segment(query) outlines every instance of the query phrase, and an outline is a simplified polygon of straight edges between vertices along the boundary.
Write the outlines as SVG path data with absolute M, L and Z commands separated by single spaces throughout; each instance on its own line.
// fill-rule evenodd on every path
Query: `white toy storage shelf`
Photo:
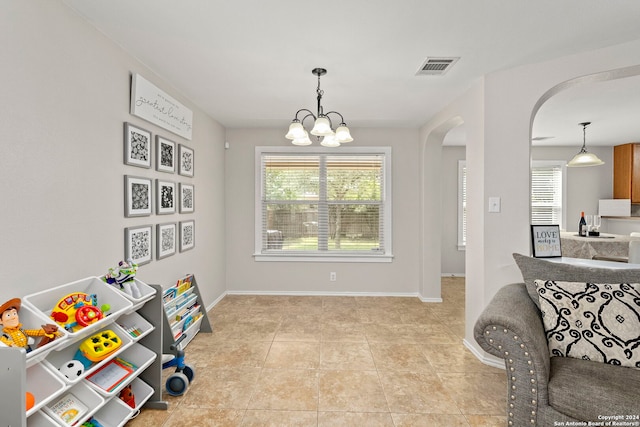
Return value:
M 35 328 L 44 323 L 55 323 L 50 316 L 60 300 L 67 295 L 76 293 L 95 294 L 97 298 L 97 306 L 108 305 L 108 311 L 104 317 L 82 328 L 66 330 L 60 326 L 62 335 L 49 344 L 27 353 L 23 349 L 0 347 L 0 357 L 4 364 L 4 369 L 0 371 L 0 384 L 5 384 L 0 389 L 0 410 L 3 426 L 18 427 L 54 427 L 74 425 L 79 426 L 92 417 L 105 427 L 122 427 L 142 406 L 163 409 L 167 409 L 167 403 L 162 400 L 162 325 L 166 320 L 162 298 L 163 292 L 159 285 L 148 285 L 136 279 L 136 283 L 141 291 L 142 297 L 136 299 L 107 284 L 97 276 L 84 279 L 36 293 L 24 296 L 20 314 L 20 322 L 27 328 Z M 119 346 L 105 358 L 86 367 L 80 376 L 70 379 L 60 372 L 59 368 L 75 358 L 79 345 L 87 338 L 97 335 L 112 337 L 113 342 L 119 342 Z M 113 368 L 116 361 L 129 363 L 129 370 L 124 377 L 106 389 L 96 384 L 98 376 L 106 377 L 107 367 Z M 69 397 L 76 399 L 83 413 L 67 423 L 55 415 L 54 408 L 61 406 L 60 402 Z M 135 400 L 133 408 L 118 397 L 121 390 L 130 384 Z M 34 406 L 26 412 L 26 392 L 31 392 L 35 401 Z

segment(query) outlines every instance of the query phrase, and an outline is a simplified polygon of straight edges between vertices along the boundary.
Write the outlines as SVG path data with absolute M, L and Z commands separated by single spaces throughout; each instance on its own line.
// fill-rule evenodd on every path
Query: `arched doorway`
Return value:
M 640 66 L 633 66 L 580 77 L 566 81 L 551 88 L 536 103 L 531 116 L 531 148 L 532 172 L 536 162 L 552 160 L 553 156 L 568 161 L 579 150 L 582 139 L 582 132 L 579 128 L 579 122 L 593 121 L 587 133 L 587 148 L 605 161 L 605 165 L 594 168 L 566 169 L 564 176 L 566 192 L 563 208 L 566 220 L 560 227 L 569 231 L 576 231 L 580 212 L 597 213 L 599 199 L 612 198 L 612 146 L 638 140 L 640 133 L 640 122 L 636 119 L 640 113 L 640 103 L 638 99 L 640 92 Z

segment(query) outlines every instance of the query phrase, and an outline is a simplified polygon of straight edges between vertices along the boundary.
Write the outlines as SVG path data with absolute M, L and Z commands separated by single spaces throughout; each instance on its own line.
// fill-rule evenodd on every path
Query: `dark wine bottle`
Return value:
M 581 212 L 581 217 L 579 223 L 579 236 L 586 237 L 587 235 L 587 226 L 584 214 L 584 212 Z

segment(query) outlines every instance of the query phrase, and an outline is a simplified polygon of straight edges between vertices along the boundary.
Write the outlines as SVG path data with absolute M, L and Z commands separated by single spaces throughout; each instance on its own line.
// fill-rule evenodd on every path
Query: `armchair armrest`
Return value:
M 504 359 L 507 373 L 508 393 L 507 391 L 507 414 L 510 426 L 535 425 L 539 407 L 548 406 L 548 387 L 550 364 L 550 355 L 540 312 L 529 296 L 524 283 L 505 285 L 497 293 L 481 314 L 474 327 L 474 336 L 479 345 L 490 354 Z

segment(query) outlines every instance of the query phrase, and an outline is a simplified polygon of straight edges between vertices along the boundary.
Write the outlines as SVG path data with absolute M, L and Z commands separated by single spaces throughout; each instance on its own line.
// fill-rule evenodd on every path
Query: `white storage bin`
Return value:
M 119 292 L 128 299 L 132 302 L 133 306 L 127 310 L 127 313 L 134 312 L 138 310 L 141 307 L 155 295 L 156 291 L 153 287 L 150 286 L 138 279 L 134 277 L 134 282 L 135 282 L 141 294 L 140 298 L 134 298 L 118 288 L 116 285 L 107 284 L 104 280 L 104 276 L 100 278 L 106 285 L 111 286 L 115 290 Z
M 109 305 L 110 309 L 103 318 L 82 328 L 75 331 L 67 331 L 71 340 L 78 340 L 93 334 L 105 326 L 105 325 L 114 321 L 122 314 L 128 311 L 133 305 L 131 301 L 124 296 L 122 292 L 105 283 L 99 277 L 89 277 L 84 279 L 49 289 L 33 294 L 25 296 L 23 301 L 43 313 L 47 316 L 51 316 L 52 312 L 60 300 L 69 294 L 76 293 L 96 294 L 98 306 Z
M 122 353 L 125 349 L 133 344 L 133 341 L 129 334 L 125 332 L 115 323 L 105 327 L 96 333 L 102 332 L 108 330 L 112 330 L 120 339 L 122 343 L 120 347 L 114 351 L 102 361 L 95 363 L 87 369 L 84 372 L 80 377 L 69 379 L 59 371 L 59 368 L 69 361 L 74 360 L 76 352 L 79 348 L 80 342 L 75 343 L 78 345 L 71 345 L 59 351 L 50 353 L 46 359 L 42 363 L 47 365 L 45 366 L 57 374 L 66 384 L 75 384 L 88 375 L 94 372 L 114 357 Z
M 66 386 L 64 382 L 61 378 L 52 372 L 43 365 L 39 363 L 27 368 L 26 373 L 26 391 L 31 393 L 34 397 L 35 404 L 31 409 L 27 411 L 26 416 L 29 417 L 63 392 Z
M 54 340 L 39 348 L 37 346 L 41 339 L 40 337 L 34 337 L 35 343 L 31 345 L 32 350 L 26 354 L 26 363 L 27 367 L 32 366 L 41 361 L 53 350 L 63 345 L 68 338 L 68 334 L 62 327 L 58 327 L 58 337 Z M 23 297 L 21 307 L 18 313 L 20 321 L 24 329 L 38 329 L 45 324 L 56 324 L 52 319 L 27 304 Z
M 107 402 L 93 417 L 104 427 L 120 427 L 124 426 L 133 414 L 134 410 L 118 398 L 116 398 Z
M 110 397 L 117 396 L 123 388 L 133 380 L 150 365 L 151 365 L 157 356 L 154 352 L 143 346 L 141 344 L 135 343 L 117 356 L 122 360 L 130 363 L 136 367 L 135 371 L 119 385 L 110 391 L 108 391 L 95 384 L 87 379 L 87 384 L 103 396 Z
M 132 390 L 135 397 L 135 401 L 136 405 L 134 409 L 139 411 L 145 403 L 151 398 L 154 392 L 154 389 L 142 380 L 140 378 L 136 378 L 132 383 Z
M 72 420 L 72 425 L 79 426 L 81 426 L 83 422 L 87 420 L 105 404 L 105 399 L 84 383 L 80 383 L 75 385 L 66 392 L 59 396 L 47 405 L 43 407 L 43 411 L 60 425 L 65 426 L 71 425 L 65 423 L 56 415 L 52 412 L 51 408 L 61 399 L 65 398 L 69 392 L 86 407 L 86 411 L 76 419 Z
M 154 389 L 137 377 L 131 384 L 133 393 L 135 397 L 135 408 L 132 408 L 127 404 L 117 397 L 110 400 L 94 415 L 95 419 L 102 424 L 103 427 L 122 427 L 127 423 L 134 413 L 140 410 L 153 394 Z
M 27 427 L 59 427 L 59 424 L 42 411 L 38 411 L 31 416 L 27 420 Z
M 130 335 L 134 342 L 138 341 L 148 334 L 154 330 L 154 326 L 149 323 L 146 319 L 136 312 L 131 313 L 123 315 L 118 319 L 117 324 L 126 332 Z M 135 332 L 130 332 L 131 329 Z

